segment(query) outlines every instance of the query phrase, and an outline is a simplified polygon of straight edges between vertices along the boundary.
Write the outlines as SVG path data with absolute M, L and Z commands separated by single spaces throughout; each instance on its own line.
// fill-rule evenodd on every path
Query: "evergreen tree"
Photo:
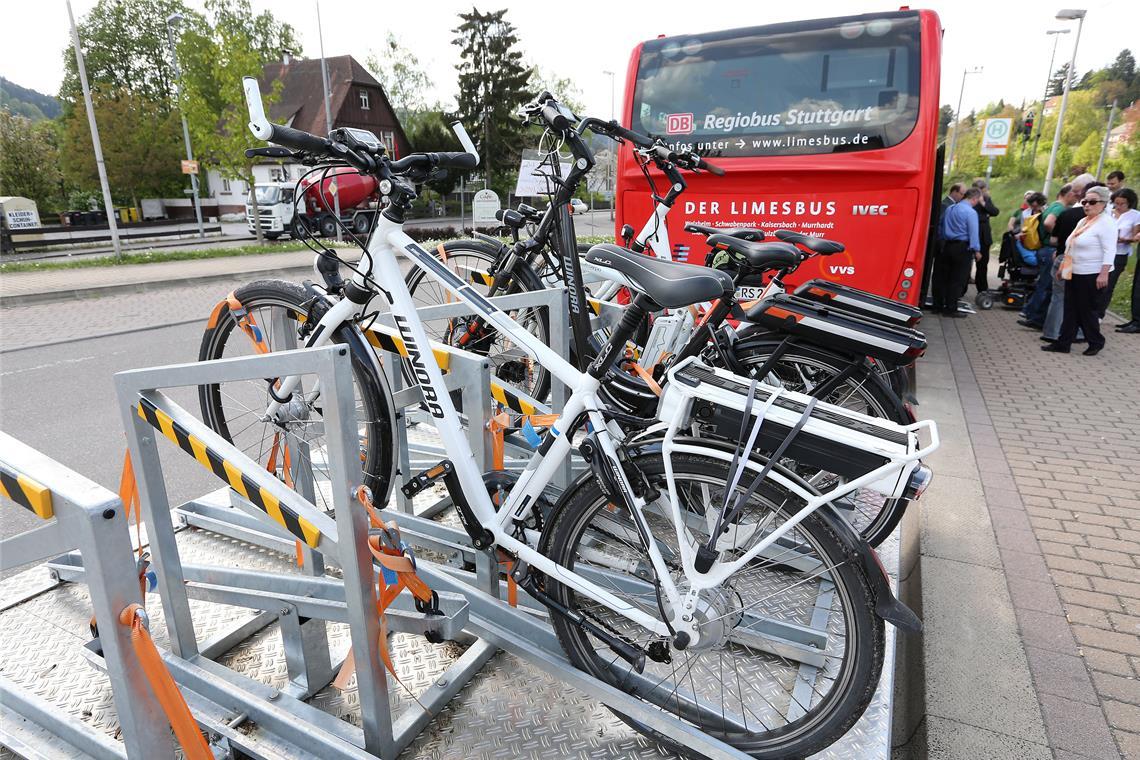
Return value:
M 502 189 L 512 188 L 522 148 L 526 140 L 522 125 L 516 116 L 517 109 L 526 102 L 531 71 L 523 63 L 515 28 L 505 17 L 506 10 L 484 13 L 473 8 L 471 12 L 458 14 L 462 22 L 454 31 L 457 35 L 452 44 L 460 48 L 458 109 L 460 117 L 478 142 L 483 170 L 492 186 Z
M 1131 51 L 1127 49 L 1123 49 L 1117 56 L 1113 63 L 1108 67 L 1107 71 L 1110 79 L 1121 81 L 1126 84 L 1130 84 L 1136 74 L 1136 61 Z
M 947 139 L 949 125 L 954 121 L 954 112 L 952 107 L 948 105 L 943 105 L 940 110 L 939 115 L 939 121 L 938 138 L 941 142 Z
M 1070 79 L 1070 89 L 1075 89 L 1077 85 L 1077 80 L 1075 74 L 1069 76 L 1069 64 L 1065 63 L 1056 71 L 1050 79 L 1047 92 L 1049 97 L 1059 96 L 1063 94 L 1066 78 Z

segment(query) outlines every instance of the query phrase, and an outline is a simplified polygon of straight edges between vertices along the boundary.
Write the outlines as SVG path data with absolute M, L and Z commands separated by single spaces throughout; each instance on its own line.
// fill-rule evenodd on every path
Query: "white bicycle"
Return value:
M 408 494 L 441 477 L 476 548 L 502 551 L 514 559 L 512 576 L 547 609 L 565 653 L 574 664 L 758 758 L 799 757 L 821 750 L 846 732 L 862 714 L 875 689 L 882 664 L 884 620 L 912 630 L 918 621 L 893 595 L 872 551 L 827 504 L 834 499 L 866 485 L 890 495 L 918 495 L 930 477 L 919 460 L 938 445 L 934 424 L 895 425 L 715 370 L 691 360 L 674 367 L 658 415 L 657 434 L 627 445 L 626 433 L 597 397 L 599 382 L 647 311 L 717 299 L 734 286 L 727 275 L 710 269 L 641 256 L 611 245 L 596 246 L 587 257 L 593 267 L 638 293 L 600 354 L 583 374 L 403 233 L 402 226 L 417 184 L 438 168 L 471 169 L 479 163 L 475 147 L 459 123 L 453 127 L 467 153 L 416 154 L 390 161 L 376 137 L 359 130 L 337 129 L 327 139 L 268 122 L 255 78 L 244 79 L 253 134 L 287 148 L 301 161 L 343 163 L 376 177 L 388 203 L 368 238 L 365 256 L 350 278 L 304 314 L 291 307 L 295 346 L 345 341 L 363 368 L 357 385 L 375 384 L 361 395 L 390 394 L 372 353 L 350 337 L 374 296 L 384 297 L 407 348 L 411 367 L 449 458 L 405 485 Z M 438 366 L 424 355 L 430 343 L 406 287 L 396 254 L 404 255 L 573 390 L 564 409 L 498 507 L 476 465 Z M 282 377 L 260 385 L 259 423 L 279 436 L 319 426 L 320 388 L 301 389 L 299 377 Z M 838 457 L 848 457 L 860 473 L 823 495 L 787 470 L 748 453 L 764 436 L 781 438 L 774 460 L 823 445 Z M 576 449 L 593 466 L 552 504 L 543 495 L 558 468 Z M 719 416 L 741 425 L 743 447 L 689 436 L 698 418 L 715 421 Z M 386 504 L 393 477 L 390 473 L 375 500 Z M 370 440 L 369 448 L 394 447 L 394 440 Z M 626 719 L 636 729 L 663 740 L 642 724 Z M 222 313 L 216 319 L 238 322 L 240 315 Z M 932 440 L 924 447 L 918 437 L 924 428 Z

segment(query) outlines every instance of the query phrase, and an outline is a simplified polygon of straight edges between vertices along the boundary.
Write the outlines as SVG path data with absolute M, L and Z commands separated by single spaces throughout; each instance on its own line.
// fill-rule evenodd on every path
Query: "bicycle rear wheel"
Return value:
M 333 509 L 323 412 L 324 398 L 313 377 L 306 377 L 273 421 L 262 417 L 270 401 L 268 382 L 261 379 L 199 386 L 199 398 L 204 421 L 218 434 L 263 466 L 304 493 L 310 484 L 294 481 L 308 472 L 314 473 L 312 485 L 314 504 L 327 512 Z M 352 356 L 354 399 L 359 438 L 362 482 L 372 490 L 375 504 L 387 504 L 395 473 L 395 420 L 391 394 L 383 372 L 375 372 L 371 350 L 354 329 L 343 327 L 335 332 L 333 342 L 347 346 Z M 246 284 L 233 293 L 247 311 L 249 323 L 257 325 L 268 352 L 290 350 L 304 345 L 305 318 L 310 295 L 298 284 L 275 279 Z M 204 361 L 263 353 L 243 331 L 225 306 L 204 333 L 198 359 Z
M 552 616 L 554 627 L 567 656 L 576 666 L 672 714 L 758 759 L 802 757 L 823 749 L 844 734 L 863 713 L 876 688 L 883 660 L 883 623 L 873 612 L 873 598 L 859 562 L 851 557 L 824 520 L 813 513 L 717 589 L 702 594 L 698 607 L 700 641 L 681 651 L 620 615 L 547 576 L 546 591 L 558 602 L 639 646 L 664 648 L 670 659 L 647 657 L 643 674 L 638 674 L 608 646 L 562 616 Z M 551 558 L 654 617 L 661 618 L 646 551 L 629 513 L 613 504 L 594 479 L 582 479 L 554 516 L 543 535 L 543 549 Z M 685 454 L 671 459 L 686 534 L 701 543 L 708 540 L 711 522 L 723 502 L 729 466 L 719 459 Z M 748 502 L 724 551 L 739 555 L 794 514 L 803 502 L 769 481 Z M 676 528 L 670 509 L 651 505 L 645 510 L 652 534 L 676 584 L 684 586 Z M 662 458 L 655 453 L 634 459 L 651 484 L 667 492 Z M 684 754 L 685 750 L 637 721 L 619 714 L 629 725 Z M 746 477 L 735 493 L 742 494 L 749 484 Z

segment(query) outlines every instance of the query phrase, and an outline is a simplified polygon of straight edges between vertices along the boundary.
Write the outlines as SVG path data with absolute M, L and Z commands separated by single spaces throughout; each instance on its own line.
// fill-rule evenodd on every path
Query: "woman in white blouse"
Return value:
M 1116 253 L 1117 231 L 1115 222 L 1107 210 L 1111 192 L 1104 186 L 1087 187 L 1082 203 L 1086 214 L 1066 241 L 1065 255 L 1072 260 L 1072 276 L 1065 284 L 1064 317 L 1058 340 L 1041 347 L 1045 351 L 1068 353 L 1080 327 L 1087 341 L 1087 347 L 1083 355 L 1094 356 L 1103 348 L 1105 340 L 1100 330 L 1098 314 L 1102 296 L 1100 291 L 1107 288 Z

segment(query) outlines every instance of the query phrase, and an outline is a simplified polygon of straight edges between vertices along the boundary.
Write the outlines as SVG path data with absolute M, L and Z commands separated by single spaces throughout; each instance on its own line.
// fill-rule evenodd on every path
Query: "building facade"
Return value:
M 364 129 L 374 133 L 396 157 L 412 152 L 407 138 L 381 85 L 352 55 L 325 58 L 329 77 L 329 104 L 334 128 L 349 127 Z M 282 61 L 265 67 L 260 78 L 262 92 L 271 92 L 276 81 L 283 82 L 280 97 L 268 108 L 271 121 L 315 134 L 328 134 L 320 59 L 294 59 L 287 55 Z M 218 214 L 243 214 L 249 188 L 244 181 L 225 178 L 216 170 L 205 166 L 209 198 L 216 206 Z M 294 182 L 308 169 L 300 164 L 276 161 L 264 161 L 253 166 L 255 183 Z M 183 216 L 184 209 L 179 205 L 168 210 L 174 215 Z M 187 204 L 190 215 L 194 212 Z

